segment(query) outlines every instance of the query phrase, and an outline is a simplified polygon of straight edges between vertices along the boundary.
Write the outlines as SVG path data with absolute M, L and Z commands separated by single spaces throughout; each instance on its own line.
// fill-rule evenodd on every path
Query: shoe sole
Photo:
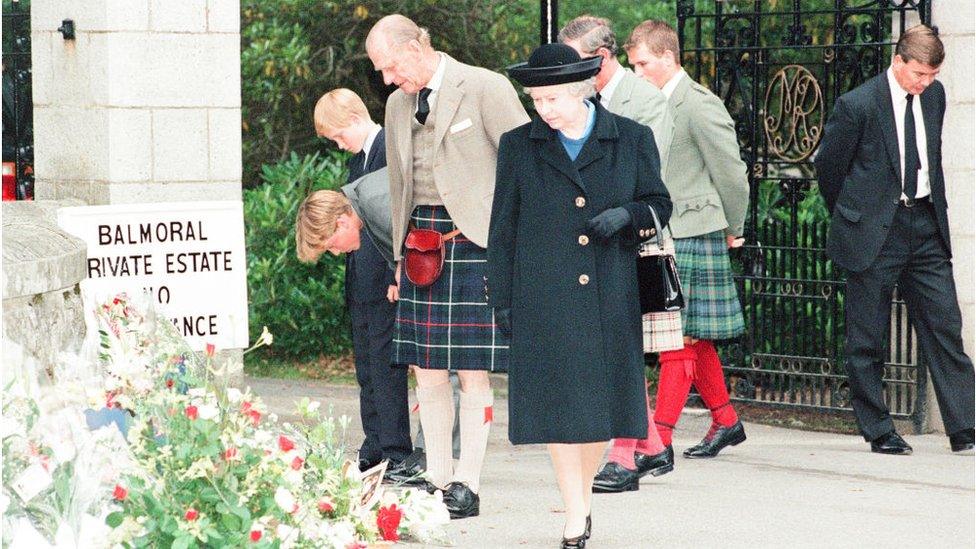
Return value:
M 718 456 L 721 451 L 725 448 L 731 446 L 736 446 L 744 442 L 747 438 L 746 434 L 742 431 L 741 435 L 732 440 L 726 445 L 719 449 L 713 454 L 691 455 L 685 452 L 683 455 L 685 458 L 692 459 L 710 459 Z
M 634 483 L 626 485 L 620 488 L 614 487 L 615 488 L 604 487 L 596 485 L 593 485 L 592 490 L 593 493 L 618 493 L 635 491 L 639 490 L 639 483 L 635 482 Z
M 888 451 L 876 450 L 872 448 L 870 452 L 875 453 L 883 455 L 905 456 L 912 455 L 913 451 L 911 450 Z
M 467 518 L 476 517 L 480 515 L 480 510 L 476 510 L 472 513 L 462 514 L 449 513 L 451 520 L 457 520 Z

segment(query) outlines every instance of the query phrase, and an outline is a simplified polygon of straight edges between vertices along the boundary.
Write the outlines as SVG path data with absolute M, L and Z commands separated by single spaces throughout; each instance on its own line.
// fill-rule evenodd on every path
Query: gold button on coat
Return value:
M 575 199 L 575 204 L 578 208 L 582 208 L 586 205 L 586 201 L 584 197 L 580 196 Z
M 578 237 L 578 241 L 580 245 L 585 246 L 589 243 L 589 239 L 587 235 L 581 235 Z
M 578 280 L 581 285 L 586 285 L 588 284 L 590 279 L 588 275 L 584 274 L 583 274 L 581 275 L 580 275 Z

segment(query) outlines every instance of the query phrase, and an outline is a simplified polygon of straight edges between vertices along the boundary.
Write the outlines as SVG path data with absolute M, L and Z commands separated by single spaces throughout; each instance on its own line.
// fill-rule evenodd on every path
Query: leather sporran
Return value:
M 439 277 L 442 271 L 446 253 L 444 243 L 460 234 L 460 230 L 456 229 L 448 233 L 444 234 L 432 229 L 419 229 L 411 227 L 408 231 L 404 244 L 404 273 L 410 282 L 417 287 L 423 288 L 432 285 Z
M 685 304 L 677 269 L 673 250 L 665 250 L 664 235 L 659 219 L 655 211 L 649 206 L 655 226 L 655 233 L 653 238 L 643 243 L 637 258 L 637 275 L 641 313 L 670 312 L 681 310 Z

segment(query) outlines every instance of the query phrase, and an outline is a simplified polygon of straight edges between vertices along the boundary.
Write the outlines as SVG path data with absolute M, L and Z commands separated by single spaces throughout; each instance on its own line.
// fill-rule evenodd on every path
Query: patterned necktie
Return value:
M 427 99 L 433 90 L 425 87 L 420 90 L 418 96 L 418 107 L 415 116 L 416 120 L 422 125 L 424 125 L 430 112 L 430 106 Z
M 907 103 L 904 120 L 904 127 L 905 167 L 903 192 L 907 198 L 912 199 L 916 198 L 919 171 L 921 166 L 917 144 L 915 122 L 913 110 L 913 101 L 914 97 L 911 93 L 906 96 Z

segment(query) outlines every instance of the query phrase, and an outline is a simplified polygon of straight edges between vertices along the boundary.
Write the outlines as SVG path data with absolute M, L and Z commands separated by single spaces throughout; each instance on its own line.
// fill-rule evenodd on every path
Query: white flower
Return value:
M 190 397 L 197 398 L 202 398 L 206 396 L 207 392 L 206 388 L 192 388 L 187 391 L 187 393 Z
M 279 507 L 287 513 L 291 514 L 298 510 L 298 506 L 293 495 L 285 488 L 279 486 L 276 490 L 274 498 Z
M 235 388 L 231 387 L 226 389 L 226 395 L 229 402 L 235 404 L 241 402 L 244 396 L 242 392 Z
M 294 546 L 299 537 L 296 531 L 297 529 L 280 522 L 276 529 L 276 536 L 281 542 L 280 548 L 286 549 Z
M 321 406 L 321 402 L 317 401 L 312 401 L 307 405 L 307 410 L 309 413 L 313 413 L 317 411 L 320 407 Z
M 207 403 L 209 404 L 202 404 L 197 407 L 198 411 L 199 418 L 206 420 L 212 420 L 219 416 L 220 412 L 219 408 L 217 406 Z
M 267 326 L 263 326 L 263 329 L 257 343 L 259 345 L 266 345 L 270 346 L 273 342 L 273 336 L 268 329 Z

